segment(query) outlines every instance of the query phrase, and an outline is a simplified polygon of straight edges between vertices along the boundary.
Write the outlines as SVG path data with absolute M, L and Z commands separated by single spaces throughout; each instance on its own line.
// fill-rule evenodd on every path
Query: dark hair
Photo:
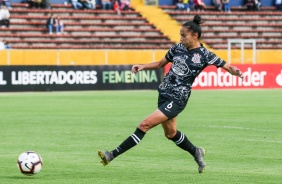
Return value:
M 203 22 L 202 19 L 199 15 L 195 15 L 193 19 L 193 21 L 189 21 L 183 24 L 182 26 L 188 27 L 186 28 L 194 33 L 198 33 L 198 40 L 201 36 L 201 28 L 200 24 L 204 23 Z

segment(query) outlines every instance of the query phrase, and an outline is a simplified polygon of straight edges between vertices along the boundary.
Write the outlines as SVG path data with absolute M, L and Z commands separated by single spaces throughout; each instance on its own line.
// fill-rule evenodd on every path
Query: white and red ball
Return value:
M 33 151 L 25 151 L 27 152 L 23 152 L 18 158 L 18 160 L 17 164 L 19 169 L 23 174 L 31 176 L 32 175 L 39 173 L 42 167 L 43 162 L 41 156 L 35 152 Z

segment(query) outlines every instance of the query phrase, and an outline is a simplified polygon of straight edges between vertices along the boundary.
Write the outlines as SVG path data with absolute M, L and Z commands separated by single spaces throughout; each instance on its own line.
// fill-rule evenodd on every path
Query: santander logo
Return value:
M 265 85 L 265 77 L 268 73 L 265 71 L 253 71 L 251 67 L 248 67 L 246 71 L 243 73 L 244 77 L 244 81 L 237 77 L 232 75 L 220 68 L 216 71 L 207 72 L 203 71 L 199 75 L 195 80 L 193 84 L 193 87 L 240 87 L 260 87 Z M 282 75 L 279 75 L 279 81 L 282 86 Z
M 236 67 L 240 68 L 243 73 L 244 77 L 244 81 L 237 77 L 232 75 L 227 72 L 222 68 L 208 67 L 199 74 L 194 81 L 193 85 L 193 89 L 231 89 L 229 88 L 236 89 L 240 89 L 244 88 L 248 89 L 255 88 L 282 88 L 282 64 L 239 64 L 237 65 L 235 64 Z
M 277 75 L 276 79 L 276 83 L 280 86 L 282 86 L 282 71 L 281 69 L 281 73 Z

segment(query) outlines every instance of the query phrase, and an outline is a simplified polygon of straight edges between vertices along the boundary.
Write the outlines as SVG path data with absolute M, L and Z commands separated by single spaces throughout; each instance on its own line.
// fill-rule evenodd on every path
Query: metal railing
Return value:
M 245 44 L 252 44 L 252 63 L 255 64 L 256 62 L 256 40 L 254 39 L 228 39 L 228 63 L 231 63 L 231 57 L 232 59 L 231 55 L 232 45 L 233 44 L 239 43 L 240 44 L 241 56 L 241 64 L 244 64 L 244 60 L 245 60 L 244 56 Z

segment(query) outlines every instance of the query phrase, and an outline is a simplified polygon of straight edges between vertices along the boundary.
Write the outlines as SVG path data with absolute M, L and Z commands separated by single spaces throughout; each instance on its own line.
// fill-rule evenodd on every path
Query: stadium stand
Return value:
M 168 37 L 163 35 L 161 31 L 157 29 L 137 12 L 133 10 L 121 12 L 120 16 L 113 10 L 103 10 L 99 9 L 91 10 L 74 10 L 70 4 L 66 5 L 62 4 L 52 4 L 52 9 L 27 9 L 27 4 L 21 3 L 13 3 L 12 5 L 13 9 L 10 10 L 11 15 L 10 20 L 10 28 L 0 28 L 0 38 L 5 38 L 10 44 L 12 48 L 17 49 L 166 49 L 170 48 L 173 43 Z M 64 34 L 57 35 L 55 34 L 49 35 L 45 25 L 47 19 L 50 14 L 60 16 L 64 23 Z
M 13 48 L 26 49 L 80 49 L 159 49 L 168 49 L 174 43 L 158 29 L 138 12 L 134 10 L 130 11 L 124 11 L 120 17 L 114 10 L 101 10 L 98 4 L 97 10 L 74 10 L 70 4 L 52 4 L 52 9 L 27 9 L 27 4 L 21 3 L 13 3 L 10 11 L 11 15 L 10 20 L 10 28 L 0 28 L 0 39 L 6 39 Z M 263 6 L 261 11 L 251 12 L 246 11 L 246 7 L 231 6 L 232 13 L 219 12 L 212 6 L 207 6 L 206 11 L 200 13 L 205 21 L 202 27 L 204 33 L 202 36 L 203 41 L 213 49 L 227 49 L 227 39 L 239 38 L 248 39 L 256 39 L 257 43 L 257 49 L 282 49 L 282 42 L 278 40 L 282 38 L 282 12 L 276 11 L 276 6 Z M 63 21 L 65 28 L 65 33 L 60 35 L 49 35 L 45 25 L 47 19 L 50 14 L 59 15 Z M 172 5 L 162 5 L 160 8 L 181 24 L 193 17 L 197 12 L 176 11 L 176 6 Z M 234 44 L 233 47 L 238 49 L 239 45 Z
M 165 11 L 173 11 L 177 9 L 178 8 L 174 5 L 161 5 L 160 8 L 161 8 Z M 261 9 L 261 11 L 275 11 L 278 9 L 274 6 L 262 6 Z M 242 6 L 232 6 L 231 9 L 233 11 L 246 11 L 246 7 Z M 205 9 L 207 11 L 217 11 L 215 7 L 213 6 L 206 6 Z
M 195 14 L 200 14 L 205 21 L 202 25 L 203 33 L 202 38 L 205 43 L 214 49 L 227 49 L 227 39 L 236 39 L 240 38 L 245 39 L 255 39 L 257 43 L 257 49 L 282 49 L 282 43 L 280 40 L 282 37 L 282 12 L 277 11 L 276 7 L 270 6 L 262 7 L 261 11 L 246 11 L 246 7 L 231 7 L 232 13 L 220 12 L 216 10 L 213 6 L 207 6 L 205 12 L 196 12 L 176 11 L 176 6 L 171 5 L 169 6 L 159 6 L 166 12 L 174 19 L 182 24 L 187 21 L 192 19 Z M 238 44 L 234 44 L 231 48 L 238 48 L 241 46 Z M 247 44 L 246 48 L 250 48 L 252 46 Z

